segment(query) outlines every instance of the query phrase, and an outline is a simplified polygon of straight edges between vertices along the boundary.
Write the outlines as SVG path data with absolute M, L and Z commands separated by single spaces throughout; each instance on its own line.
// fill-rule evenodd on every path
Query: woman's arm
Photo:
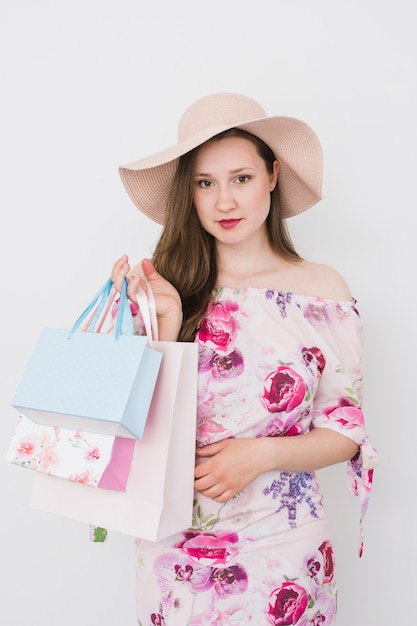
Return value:
M 328 428 L 317 428 L 306 434 L 285 437 L 239 438 L 226 439 L 196 450 L 197 459 L 203 460 L 195 468 L 195 489 L 218 502 L 226 502 L 256 479 L 261 474 L 268 471 L 306 472 L 323 468 L 353 458 L 359 447 L 353 440 Z

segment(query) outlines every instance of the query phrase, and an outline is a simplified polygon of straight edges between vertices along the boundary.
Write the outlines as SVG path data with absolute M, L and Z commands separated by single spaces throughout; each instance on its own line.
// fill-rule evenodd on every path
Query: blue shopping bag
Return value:
M 148 337 L 134 335 L 130 306 L 126 295 L 126 279 L 121 293 L 114 333 L 96 332 L 96 328 L 103 311 L 109 310 L 110 299 L 113 293 L 111 280 L 108 280 L 74 324 L 71 331 L 46 327 L 42 332 L 21 379 L 11 403 L 14 407 L 37 423 L 85 431 L 141 439 L 144 430 L 163 354 L 148 346 Z M 91 318 L 86 330 L 80 330 L 80 326 L 91 312 Z
M 35 471 L 31 505 L 41 510 L 87 523 L 95 527 L 94 536 L 96 541 L 103 540 L 107 535 L 107 529 L 152 541 L 159 541 L 191 526 L 193 508 L 198 366 L 198 347 L 196 343 L 186 342 L 159 341 L 155 307 L 151 290 L 146 282 L 147 292 L 138 289 L 138 301 L 147 335 L 154 347 L 162 352 L 163 357 L 144 433 L 142 439 L 134 442 L 134 452 L 128 481 L 125 492 L 107 489 L 87 489 L 81 484 Z

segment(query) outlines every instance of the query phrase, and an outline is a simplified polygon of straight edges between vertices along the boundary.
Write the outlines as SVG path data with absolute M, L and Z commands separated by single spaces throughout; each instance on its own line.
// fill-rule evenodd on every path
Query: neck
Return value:
M 281 264 L 285 263 L 267 244 L 264 247 L 250 253 L 246 250 L 236 250 L 229 247 L 226 250 L 218 251 L 218 274 L 217 285 L 235 287 L 256 286 L 258 283 L 263 285 L 265 281 L 271 274 L 278 271 Z

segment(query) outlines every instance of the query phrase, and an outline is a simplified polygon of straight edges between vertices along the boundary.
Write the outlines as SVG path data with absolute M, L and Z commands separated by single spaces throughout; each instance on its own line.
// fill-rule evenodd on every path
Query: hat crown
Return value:
M 266 113 L 262 107 L 254 100 L 249 97 L 240 94 L 228 93 L 217 93 L 199 99 L 186 109 L 180 120 L 178 127 L 178 142 L 185 141 L 191 137 L 212 127 L 230 126 L 235 124 L 239 125 L 245 122 L 266 117 Z

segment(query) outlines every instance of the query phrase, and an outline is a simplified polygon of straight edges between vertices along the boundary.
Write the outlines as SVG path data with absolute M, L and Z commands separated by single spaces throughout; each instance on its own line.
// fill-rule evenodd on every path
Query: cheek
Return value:
M 197 191 L 193 195 L 193 201 L 196 213 L 200 220 L 200 221 L 204 220 L 205 217 L 208 213 L 209 206 L 208 205 L 207 199 L 203 198 Z
M 202 202 L 201 197 L 198 191 L 199 190 L 195 190 L 192 195 L 192 199 L 194 204 L 194 206 L 197 212 L 199 212 L 201 209 Z
M 206 214 L 201 205 L 201 202 L 200 204 L 194 201 L 194 209 L 197 216 L 198 220 L 203 227 L 205 226 L 207 219 Z
M 255 201 L 258 207 L 259 207 L 259 211 L 263 213 L 268 213 L 270 209 L 271 203 L 271 198 L 270 193 L 268 189 L 262 189 L 264 190 L 259 190 L 257 197 Z

